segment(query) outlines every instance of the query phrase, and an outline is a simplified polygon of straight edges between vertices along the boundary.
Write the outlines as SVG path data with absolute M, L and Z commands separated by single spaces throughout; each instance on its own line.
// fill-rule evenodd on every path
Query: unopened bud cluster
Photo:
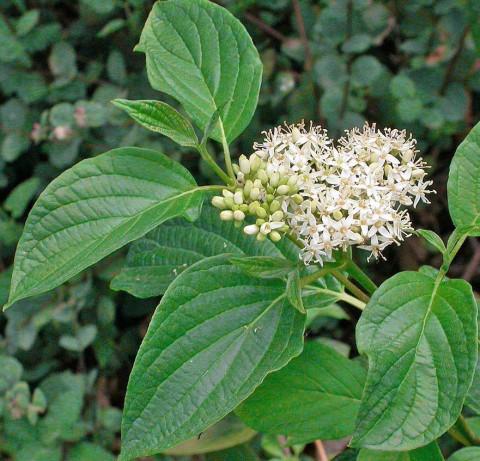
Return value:
M 243 227 L 243 231 L 249 235 L 256 235 L 257 240 L 262 241 L 268 238 L 275 242 L 279 241 L 284 233 L 288 232 L 290 228 L 285 219 L 285 213 L 282 209 L 282 204 L 289 200 L 299 204 L 304 200 L 298 193 L 298 175 L 288 174 L 285 167 L 276 167 L 272 164 L 261 159 L 257 154 L 253 152 L 248 159 L 244 154 L 239 159 L 239 164 L 233 166 L 236 177 L 236 188 L 232 191 L 227 189 L 223 189 L 223 196 L 215 196 L 212 200 L 212 204 L 221 210 L 220 218 L 225 221 L 234 221 L 236 227 Z M 246 217 L 250 217 L 251 224 L 245 221 Z
M 427 195 L 432 181 L 425 181 L 425 162 L 416 156 L 416 142 L 403 131 L 387 129 L 382 132 L 367 124 L 361 130 L 357 128 L 350 131 L 335 144 L 328 136 L 326 130 L 311 125 L 308 130 L 301 124 L 276 128 L 267 133 L 264 142 L 254 144 L 254 152 L 248 159 L 243 155 L 235 166 L 236 186 L 234 191 L 225 189 L 222 197 L 215 197 L 212 202 L 221 212 L 221 219 L 235 221 L 237 227 L 244 226 L 244 233 L 257 235 L 257 239 L 278 241 L 283 233 L 290 233 L 303 244 L 302 258 L 307 265 L 312 260 L 320 263 L 331 258 L 334 249 L 346 250 L 349 246 L 356 245 L 371 252 L 376 259 L 385 247 L 393 243 L 399 244 L 412 230 L 408 211 L 399 209 L 401 205 L 416 205 L 421 201 L 428 203 Z M 250 215 L 255 221 L 245 226 L 244 221 Z

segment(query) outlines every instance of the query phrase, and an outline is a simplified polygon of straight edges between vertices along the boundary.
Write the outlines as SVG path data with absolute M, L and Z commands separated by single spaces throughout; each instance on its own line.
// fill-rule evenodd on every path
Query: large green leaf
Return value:
M 480 226 L 480 123 L 478 123 L 459 146 L 451 163 L 447 187 L 448 197 L 448 203 L 450 214 L 454 223 L 457 227 L 463 225 L 473 225 Z M 480 236 L 480 230 L 475 230 L 470 234 L 474 236 Z
M 258 256 L 284 257 L 298 261 L 298 251 L 292 243 L 284 238 L 282 244 L 277 246 L 268 240 L 260 243 L 253 237 L 247 235 L 234 227 L 233 223 L 220 220 L 218 210 L 208 205 L 204 205 L 200 219 L 192 223 L 179 219 L 165 223 L 134 243 L 129 250 L 126 266 L 112 281 L 112 288 L 116 290 L 124 290 L 137 297 L 143 298 L 157 296 L 163 294 L 171 282 L 182 272 L 196 262 L 204 258 L 224 253 L 233 253 L 241 255 Z
M 127 243 L 140 237 L 166 220 L 178 216 L 183 216 L 192 220 L 197 218 L 204 194 L 196 186 L 194 179 L 186 169 L 164 155 L 151 150 L 131 148 L 120 148 L 81 162 L 62 174 L 51 183 L 40 196 L 28 218 L 16 254 L 9 301 L 7 307 L 17 300 L 44 292 L 57 286 Z
M 302 354 L 276 373 L 270 374 L 248 399 L 242 403 L 236 411 L 242 420 L 248 425 L 259 431 L 272 434 L 280 434 L 294 437 L 296 443 L 312 441 L 318 439 L 338 439 L 352 434 L 366 377 L 366 371 L 361 367 L 329 347 L 319 343 L 307 343 Z
M 473 378 L 477 357 L 477 309 L 470 284 L 462 280 L 435 280 L 424 274 L 413 272 L 403 272 L 386 281 L 372 297 L 363 313 L 357 326 L 357 344 L 359 351 L 367 354 L 369 358 L 369 370 L 352 445 L 381 450 L 403 451 L 425 445 L 439 437 L 456 421 Z
M 268 373 L 282 367 L 293 357 L 301 352 L 303 345 L 304 317 L 285 301 L 285 282 L 250 277 L 229 262 L 229 255 L 221 255 L 200 261 L 180 275 L 169 287 L 154 315 L 135 362 L 128 386 L 122 426 L 122 452 L 119 459 L 123 461 L 164 451 L 198 434 L 230 412 L 252 393 Z
M 225 9 L 207 0 L 171 0 L 166 2 L 157 2 L 150 13 L 137 49 L 146 53 L 147 69 L 149 80 L 153 88 L 166 93 L 177 99 L 200 128 L 204 131 L 214 112 L 223 107 L 222 114 L 217 126 L 212 132 L 211 137 L 221 141 L 223 130 L 228 141 L 235 139 L 245 128 L 251 119 L 257 105 L 262 73 L 262 63 L 249 35 L 241 23 Z
M 149 130 L 160 133 L 170 138 L 178 144 L 184 146 L 195 147 L 198 143 L 197 137 L 190 123 L 179 113 L 168 104 L 158 101 L 147 100 L 139 101 L 132 101 L 121 99 L 115 99 L 113 104 L 122 109 L 131 117 L 140 124 Z
M 404 452 L 381 452 L 373 450 L 365 449 L 360 450 L 357 461 L 445 461 L 437 442 L 432 442 L 430 444 L 412 451 Z

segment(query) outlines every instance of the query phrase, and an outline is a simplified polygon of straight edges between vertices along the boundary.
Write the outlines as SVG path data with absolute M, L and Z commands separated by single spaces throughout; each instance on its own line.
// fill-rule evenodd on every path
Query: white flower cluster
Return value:
M 311 125 L 308 129 L 302 124 L 284 128 L 279 127 L 267 133 L 264 143 L 256 143 L 248 164 L 257 163 L 266 174 L 266 182 L 259 177 L 257 202 L 261 206 L 269 199 L 268 182 L 272 177 L 278 181 L 277 176 L 285 184 L 294 184 L 294 189 L 287 194 L 275 194 L 274 200 L 279 203 L 282 216 L 275 224 L 276 228 L 294 235 L 303 245 L 302 256 L 306 264 L 312 261 L 321 263 L 332 258 L 332 251 L 336 249 L 346 250 L 350 246 L 354 245 L 367 250 L 377 259 L 383 249 L 393 243 L 399 244 L 412 230 L 409 213 L 400 209 L 401 205 L 416 205 L 421 201 L 429 203 L 427 197 L 432 181 L 425 181 L 425 162 L 416 156 L 416 141 L 404 131 L 387 129 L 382 132 L 366 123 L 362 130 L 357 128 L 350 131 L 336 143 L 329 139 L 326 130 Z M 237 186 L 243 191 L 245 174 L 241 164 L 237 171 Z M 246 233 L 261 233 L 264 222 L 245 227 Z M 243 204 L 249 205 L 249 201 L 243 193 Z M 264 229 L 266 236 L 272 230 Z

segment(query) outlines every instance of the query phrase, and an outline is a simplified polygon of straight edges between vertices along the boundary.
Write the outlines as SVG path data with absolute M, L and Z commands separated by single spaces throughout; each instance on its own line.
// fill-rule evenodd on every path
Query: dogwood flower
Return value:
M 267 133 L 263 142 L 254 144 L 254 153 L 248 158 L 241 156 L 238 164 L 234 167 L 237 177 L 235 192 L 224 190 L 223 197 L 215 197 L 211 202 L 222 211 L 220 215 L 223 220 L 235 220 L 238 227 L 246 218 L 255 220 L 243 228 L 247 235 L 258 235 L 256 239 L 278 241 L 284 233 L 292 234 L 303 246 L 301 254 L 305 264 L 330 260 L 335 249 L 347 250 L 349 246 L 356 246 L 371 252 L 370 257 L 379 258 L 385 248 L 393 243 L 398 244 L 413 231 L 408 210 L 401 210 L 402 204 L 415 207 L 421 202 L 429 203 L 427 196 L 432 182 L 426 180 L 425 162 L 417 156 L 416 141 L 404 131 L 393 129 L 377 130 L 375 125 L 365 124 L 362 130 L 356 128 L 349 131 L 335 143 L 321 127 L 311 125 L 307 128 L 302 124 L 275 128 Z

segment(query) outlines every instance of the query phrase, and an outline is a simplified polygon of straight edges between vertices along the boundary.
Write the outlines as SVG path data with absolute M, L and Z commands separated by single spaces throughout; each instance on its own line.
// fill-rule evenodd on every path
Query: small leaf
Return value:
M 448 461 L 475 461 L 480 459 L 480 447 L 465 447 L 451 455 L 448 459 Z
M 304 314 L 306 313 L 302 298 L 302 288 L 300 282 L 300 274 L 297 266 L 293 271 L 289 273 L 287 280 L 286 291 L 288 299 L 292 305 L 294 307 L 300 312 Z
M 140 237 L 166 220 L 178 216 L 183 216 L 189 219 L 197 219 L 204 195 L 196 186 L 194 179 L 186 169 L 164 155 L 151 150 L 132 148 L 120 148 L 81 162 L 57 177 L 43 192 L 30 213 L 17 249 L 8 306 L 20 299 L 50 290 L 129 242 Z
M 299 266 L 288 259 L 273 257 L 253 256 L 251 257 L 231 257 L 230 260 L 234 265 L 238 267 L 244 272 L 254 277 L 267 278 L 281 278 L 295 270 Z
M 267 374 L 282 367 L 293 357 L 301 352 L 303 345 L 304 318 L 285 301 L 285 282 L 250 277 L 229 262 L 229 254 L 201 260 L 176 278 L 165 294 L 151 321 L 148 331 L 137 355 L 127 390 L 122 427 L 122 450 L 119 460 L 124 461 L 164 451 L 198 434 L 236 408 L 263 380 Z
M 146 128 L 152 131 L 160 133 L 170 138 L 179 145 L 194 147 L 198 144 L 198 139 L 190 123 L 179 113 L 168 104 L 158 101 L 131 101 L 120 99 L 115 99 L 113 104 L 127 112 L 133 119 Z
M 405 451 L 428 444 L 440 436 L 453 425 L 460 413 L 466 395 L 471 385 L 477 360 L 477 308 L 470 285 L 462 280 L 435 280 L 426 275 L 414 272 L 403 272 L 385 281 L 374 294 L 364 311 L 357 326 L 357 344 L 359 351 L 369 356 L 369 370 L 352 445 L 379 450 Z
M 106 450 L 100 445 L 95 444 L 87 442 L 80 442 L 69 448 L 67 456 L 65 461 L 115 461 L 116 457 Z
M 240 22 L 226 9 L 206 0 L 171 0 L 167 2 L 156 2 L 148 18 L 136 50 L 144 52 L 146 56 L 148 78 L 153 88 L 166 93 L 178 100 L 203 132 L 216 110 L 231 101 L 210 137 L 221 142 L 224 134 L 228 143 L 236 138 L 246 127 L 250 121 L 257 105 L 261 81 L 262 65 L 259 55 L 248 33 Z
M 9 212 L 14 219 L 21 217 L 24 213 L 28 205 L 33 198 L 40 184 L 40 179 L 33 177 L 17 185 L 8 196 L 4 203 L 5 210 Z
M 366 375 L 365 370 L 329 347 L 322 344 L 309 342 L 300 356 L 294 359 L 282 369 L 269 375 L 250 397 L 237 408 L 236 412 L 246 424 L 261 432 L 291 436 L 295 438 L 295 443 L 310 442 L 316 439 L 337 439 L 345 437 L 353 433 L 355 420 L 359 407 Z
M 23 371 L 23 367 L 21 363 L 16 359 L 12 357 L 4 356 L 0 356 L 0 368 L 2 371 L 0 377 L 0 395 L 7 391 L 18 382 L 19 382 L 22 376 Z
M 451 164 L 447 186 L 449 211 L 453 221 L 456 226 L 469 225 L 477 226 L 479 228 L 471 233 L 472 236 L 480 236 L 480 122 L 471 131 L 457 149 Z
M 445 245 L 439 235 L 434 232 L 430 230 L 426 230 L 420 229 L 416 231 L 420 235 L 426 240 L 441 253 L 443 254 L 446 250 L 446 249 Z
M 256 435 L 257 432 L 243 424 L 242 422 L 235 414 L 231 413 L 223 419 L 202 432 L 200 437 L 196 436 L 168 450 L 166 454 L 181 456 L 197 455 L 219 450 L 223 450 L 246 442 Z
M 357 461 L 445 461 L 437 442 L 432 442 L 430 444 L 412 451 L 404 452 L 386 452 L 364 449 L 360 450 Z M 469 461 L 473 461 L 472 457 Z
M 25 35 L 33 29 L 37 24 L 39 20 L 40 16 L 40 11 L 37 9 L 32 9 L 23 14 L 18 20 L 16 25 L 16 29 L 17 35 L 21 37 Z

